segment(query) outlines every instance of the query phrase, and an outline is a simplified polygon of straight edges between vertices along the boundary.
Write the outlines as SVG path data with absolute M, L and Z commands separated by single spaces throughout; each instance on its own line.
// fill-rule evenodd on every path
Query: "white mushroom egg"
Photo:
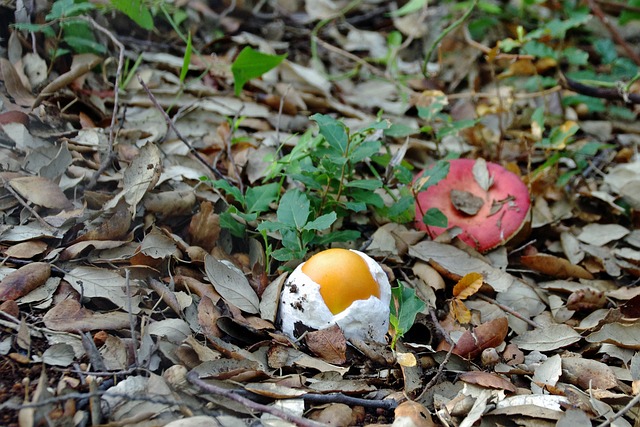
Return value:
M 305 331 L 323 329 L 336 324 L 340 327 L 347 339 L 354 338 L 367 341 L 384 342 L 389 325 L 391 290 L 387 276 L 378 263 L 367 255 L 359 251 L 333 248 L 318 253 L 297 267 L 284 284 L 279 307 L 279 319 L 283 333 L 294 339 L 299 338 Z

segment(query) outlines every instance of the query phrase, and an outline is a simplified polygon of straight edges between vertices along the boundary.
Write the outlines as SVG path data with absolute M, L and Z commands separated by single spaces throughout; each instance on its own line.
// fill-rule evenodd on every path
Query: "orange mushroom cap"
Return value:
M 318 253 L 313 256 L 302 265 L 302 272 L 315 282 L 320 285 L 320 294 L 332 314 L 337 314 L 345 310 L 356 300 L 365 300 L 373 296 L 380 297 L 380 288 L 373 276 L 366 261 L 355 252 L 345 249 L 333 248 Z

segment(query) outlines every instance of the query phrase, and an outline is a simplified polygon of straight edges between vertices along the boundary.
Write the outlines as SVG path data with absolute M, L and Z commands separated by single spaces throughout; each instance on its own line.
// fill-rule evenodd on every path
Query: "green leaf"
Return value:
M 284 224 L 296 229 L 301 230 L 307 222 L 310 212 L 310 202 L 306 195 L 299 190 L 295 189 L 286 192 L 281 199 L 277 211 L 277 219 Z
M 280 190 L 280 183 L 270 183 L 260 186 L 247 188 L 245 196 L 246 210 L 249 213 L 261 213 L 267 211 L 272 203 L 276 201 Z
M 423 217 L 423 221 L 426 225 L 444 228 L 448 227 L 448 220 L 446 216 L 437 208 L 429 208 Z
M 341 230 L 339 231 L 331 232 L 321 235 L 315 237 L 313 241 L 316 245 L 326 245 L 330 243 L 337 242 L 344 242 L 353 241 L 361 237 L 361 233 L 355 230 Z
M 337 215 L 334 211 L 329 213 L 321 216 L 317 218 L 313 221 L 307 223 L 303 228 L 305 230 L 315 230 L 319 231 L 327 229 L 337 220 Z
M 449 123 L 441 129 L 436 133 L 436 138 L 441 139 L 448 135 L 455 135 L 461 130 L 471 127 L 475 126 L 479 121 L 479 119 L 468 119 L 464 120 L 461 120 Z
M 543 58 L 547 57 L 557 59 L 557 53 L 551 47 L 547 45 L 534 40 L 526 43 L 522 48 L 522 53 L 532 55 L 538 58 Z
M 281 232 L 286 229 L 290 229 L 291 227 L 290 226 L 277 221 L 262 221 L 256 228 L 257 231 L 274 232 L 274 231 Z
M 238 96 L 242 90 L 243 86 L 251 79 L 259 77 L 265 73 L 278 66 L 287 56 L 287 54 L 279 55 L 270 55 L 259 52 L 248 46 L 239 53 L 231 68 L 234 78 L 234 85 L 235 95 Z
M 424 170 L 418 179 L 416 179 L 415 184 L 418 186 L 415 189 L 416 192 L 424 191 L 431 186 L 436 184 L 447 176 L 449 172 L 450 167 L 450 163 L 448 161 L 440 160 L 432 167 Z
M 138 25 L 142 28 L 148 30 L 152 30 L 154 26 L 153 18 L 149 9 L 143 2 L 142 0 L 110 0 L 113 7 L 126 15 Z
M 245 236 L 246 230 L 244 225 L 239 222 L 231 215 L 230 211 L 225 211 L 220 214 L 219 218 L 219 222 L 221 227 L 228 230 L 235 236 L 241 238 Z
M 418 107 L 418 116 L 423 119 L 429 121 L 434 119 L 437 114 L 441 112 L 448 103 L 448 98 L 444 95 L 439 95 L 441 96 L 436 96 L 429 106 L 423 107 Z
M 421 299 L 416 296 L 415 290 L 404 286 L 399 280 L 399 286 L 391 289 L 392 297 L 390 304 L 390 321 L 395 331 L 394 343 L 399 338 L 403 336 L 413 325 L 417 314 L 424 310 L 425 304 Z
M 353 188 L 358 188 L 372 191 L 382 187 L 382 181 L 375 179 L 370 179 L 368 180 L 362 180 L 350 181 L 345 184 L 346 187 Z
M 189 32 L 186 49 L 183 60 L 183 64 L 181 69 L 180 78 L 180 84 L 184 84 L 189 68 L 192 52 L 192 37 L 191 32 Z
M 399 9 L 390 13 L 389 15 L 398 17 L 407 15 L 418 11 L 422 9 L 426 5 L 428 0 L 411 0 Z
M 349 155 L 349 160 L 355 163 L 363 161 L 365 159 L 369 158 L 380 151 L 381 143 L 380 141 L 371 140 L 369 141 L 365 141 L 358 145 Z
M 51 10 L 45 17 L 46 22 L 66 17 L 82 15 L 89 11 L 94 10 L 95 6 L 91 3 L 84 1 L 76 3 L 74 0 L 58 0 L 53 3 Z
M 347 193 L 354 201 L 358 202 L 362 202 L 369 206 L 373 206 L 379 208 L 384 207 L 384 201 L 380 195 L 371 191 L 366 190 L 357 188 L 353 188 Z
M 581 49 L 574 47 L 570 47 L 565 49 L 564 49 L 562 53 L 569 63 L 575 65 L 588 65 L 589 54 Z
M 12 27 L 18 30 L 32 32 L 42 32 L 45 36 L 50 37 L 55 37 L 56 35 L 54 29 L 49 25 L 36 24 L 26 23 L 17 23 L 12 25 Z
M 226 180 L 221 179 L 213 182 L 214 188 L 221 189 L 227 194 L 232 196 L 236 201 L 240 203 L 244 206 L 246 206 L 245 199 L 240 190 L 240 189 L 232 185 Z
M 325 139 L 330 146 L 337 150 L 342 154 L 346 153 L 348 141 L 348 136 L 345 129 L 345 126 L 340 122 L 330 116 L 321 114 L 314 114 L 310 118 L 318 124 L 320 133 Z

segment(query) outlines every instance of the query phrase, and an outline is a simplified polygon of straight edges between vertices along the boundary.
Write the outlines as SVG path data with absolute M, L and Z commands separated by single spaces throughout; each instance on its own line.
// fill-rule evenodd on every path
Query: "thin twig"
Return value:
M 210 165 L 184 137 L 176 127 L 173 121 L 159 103 L 146 84 L 141 77 L 137 75 L 138 80 L 141 85 L 147 94 L 152 103 L 155 107 L 163 116 L 167 124 L 180 140 L 186 145 L 193 156 L 216 176 L 222 179 L 226 179 L 224 175 L 214 167 Z
M 495 305 L 504 311 L 525 322 L 535 328 L 540 328 L 540 325 L 534 321 L 523 316 L 511 308 L 500 303 L 493 299 L 482 294 L 477 293 L 474 295 L 483 300 L 491 303 Z
M 398 406 L 398 402 L 393 399 L 387 399 L 383 400 L 379 399 L 366 399 L 349 396 L 339 393 L 321 394 L 309 393 L 301 396 L 301 398 L 308 402 L 317 403 L 341 403 L 356 406 L 361 406 L 367 408 L 377 408 L 387 410 L 393 410 Z
M 617 29 L 616 29 L 602 10 L 595 0 L 587 0 L 589 7 L 593 13 L 601 22 L 607 29 L 613 38 L 616 42 L 637 65 L 640 65 L 640 55 L 638 55 L 624 39 Z
M 446 354 L 443 360 L 440 364 L 436 373 L 426 385 L 423 390 L 420 394 L 415 400 L 420 401 L 426 392 L 432 388 L 437 382 L 439 378 L 442 374 L 447 364 L 450 359 L 452 354 L 455 347 L 455 344 L 448 333 L 443 329 L 438 320 L 435 312 L 433 308 L 429 308 L 429 312 L 432 322 L 434 326 L 440 333 L 449 345 L 449 349 Z
M 468 26 L 464 26 L 464 37 L 467 44 L 481 51 L 487 55 L 492 55 L 492 49 L 474 40 L 471 36 Z M 534 55 L 518 54 L 512 54 L 501 52 L 495 54 L 490 58 L 493 60 L 503 59 L 518 60 L 527 59 L 532 60 L 536 59 Z
M 640 95 L 633 93 L 625 93 L 624 90 L 618 89 L 605 88 L 590 86 L 571 79 L 560 73 L 560 79 L 567 88 L 575 92 L 592 97 L 610 100 L 617 100 L 633 104 L 640 104 Z
M 640 403 L 640 394 L 637 394 L 631 401 L 620 410 L 616 413 L 613 416 L 597 426 L 598 427 L 607 427 L 611 425 L 615 420 L 621 417 L 632 409 Z
M 275 407 L 261 404 L 255 402 L 239 395 L 235 392 L 206 382 L 199 378 L 199 374 L 195 371 L 192 371 L 187 374 L 187 379 L 193 384 L 197 386 L 204 391 L 227 398 L 242 405 L 251 410 L 258 412 L 270 414 L 301 427 L 319 427 L 325 425 L 320 423 L 301 417 L 292 414 Z
M 119 90 L 124 62 L 124 56 L 125 50 L 124 46 L 110 31 L 99 24 L 89 16 L 81 16 L 80 18 L 87 21 L 97 30 L 106 35 L 119 50 L 114 86 L 114 102 L 109 132 L 108 149 L 106 156 L 103 160 L 100 167 L 91 178 L 86 188 L 93 188 L 96 184 L 99 177 L 112 161 L 114 157 L 114 153 L 113 149 L 115 137 L 115 128 L 119 105 Z
M 444 29 L 431 46 L 429 50 L 425 56 L 423 63 L 422 71 L 424 76 L 428 78 L 427 66 L 430 59 L 433 53 L 442 40 L 446 37 L 453 31 L 466 21 L 473 11 L 478 4 L 479 0 L 473 0 L 473 2 L 470 6 L 460 18 L 452 23 L 451 25 Z
M 134 358 L 134 362 L 136 367 L 140 367 L 140 355 L 137 348 L 138 342 L 136 338 L 136 321 L 132 311 L 132 299 L 130 279 L 130 270 L 127 268 L 125 268 L 125 282 L 127 301 L 127 309 L 129 317 L 129 324 L 133 350 Z

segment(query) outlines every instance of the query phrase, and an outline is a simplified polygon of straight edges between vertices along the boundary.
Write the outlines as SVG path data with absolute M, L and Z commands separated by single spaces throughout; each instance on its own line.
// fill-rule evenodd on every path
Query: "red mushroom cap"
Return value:
M 472 170 L 476 161 L 471 159 L 456 159 L 449 161 L 450 167 L 447 177 L 424 191 L 418 193 L 416 201 L 416 228 L 426 231 L 433 239 L 447 230 L 441 227 L 427 226 L 423 221 L 423 215 L 431 208 L 438 208 L 448 218 L 448 229 L 457 226 L 463 231 L 457 236 L 463 241 L 481 252 L 485 252 L 507 242 L 516 235 L 530 222 L 530 199 L 527 187 L 517 175 L 494 163 L 486 162 L 486 169 L 492 182 L 486 191 L 479 183 Z

